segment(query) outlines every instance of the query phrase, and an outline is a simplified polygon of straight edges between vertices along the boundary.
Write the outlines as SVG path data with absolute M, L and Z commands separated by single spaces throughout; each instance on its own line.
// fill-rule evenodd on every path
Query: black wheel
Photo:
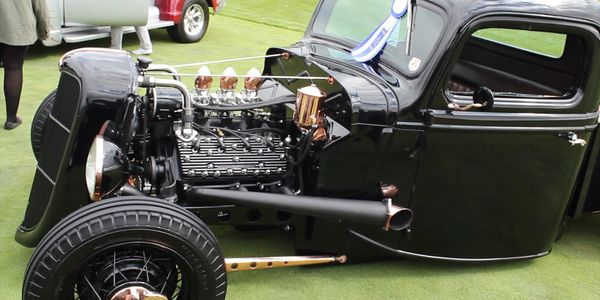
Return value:
M 46 128 L 46 124 L 53 107 L 56 97 L 56 90 L 54 90 L 42 101 L 35 113 L 32 124 L 31 129 L 30 137 L 32 150 L 37 161 L 41 152 L 42 144 Z
M 207 2 L 204 0 L 186 0 L 183 7 L 181 19 L 179 23 L 166 29 L 169 35 L 174 41 L 184 43 L 192 43 L 201 40 L 207 30 L 209 22 L 209 14 Z
M 151 198 L 139 197 L 119 197 L 86 206 L 68 216 L 55 226 L 38 245 L 27 267 L 23 288 L 23 299 L 66 300 L 83 299 L 110 299 L 125 289 L 135 289 L 162 295 L 168 299 L 224 299 L 226 292 L 226 277 L 223 254 L 215 237 L 202 221 L 181 207 Z

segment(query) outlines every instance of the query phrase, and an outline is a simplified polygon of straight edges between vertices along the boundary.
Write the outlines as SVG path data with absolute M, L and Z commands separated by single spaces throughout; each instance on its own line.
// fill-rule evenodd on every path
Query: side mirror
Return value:
M 474 91 L 473 96 L 473 103 L 476 104 L 479 110 L 484 111 L 488 110 L 492 108 L 494 104 L 494 96 L 492 90 L 484 86 L 481 86 Z

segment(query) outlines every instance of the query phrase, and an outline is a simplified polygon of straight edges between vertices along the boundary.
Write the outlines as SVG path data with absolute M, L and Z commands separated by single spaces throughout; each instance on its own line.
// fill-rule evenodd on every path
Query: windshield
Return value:
M 341 39 L 355 46 L 370 35 L 380 24 L 384 20 L 390 15 L 392 0 L 379 0 L 363 1 L 345 0 L 326 0 L 319 9 L 312 27 L 312 34 L 327 36 L 337 39 Z M 418 73 L 427 62 L 433 51 L 442 31 L 443 19 L 439 14 L 422 6 L 418 6 L 415 15 L 415 25 L 412 38 L 410 56 L 406 55 L 407 19 L 406 14 L 395 27 L 383 50 L 381 58 L 392 64 L 403 73 L 409 75 Z

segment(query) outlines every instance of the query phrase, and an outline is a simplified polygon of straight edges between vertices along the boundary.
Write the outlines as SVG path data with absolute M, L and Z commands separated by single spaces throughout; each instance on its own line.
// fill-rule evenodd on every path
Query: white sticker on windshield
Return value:
M 418 58 L 417 57 L 413 57 L 410 61 L 408 65 L 409 70 L 412 72 L 413 72 L 417 71 L 420 67 L 422 61 Z

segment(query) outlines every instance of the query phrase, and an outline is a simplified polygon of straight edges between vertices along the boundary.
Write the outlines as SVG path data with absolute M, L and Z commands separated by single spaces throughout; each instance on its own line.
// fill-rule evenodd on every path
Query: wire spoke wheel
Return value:
M 111 299 L 116 293 L 125 288 L 132 287 L 142 287 L 150 291 L 158 293 L 172 300 L 183 299 L 180 292 L 189 289 L 191 266 L 180 267 L 177 263 L 174 253 L 149 245 L 143 245 L 136 244 L 132 245 L 124 244 L 100 251 L 91 255 L 89 261 L 80 272 L 73 287 L 74 299 Z
M 163 296 L 169 300 L 190 299 L 224 299 L 226 291 L 226 277 L 223 254 L 213 234 L 201 220 L 181 207 L 151 198 L 141 197 L 120 197 L 85 206 L 61 221 L 49 232 L 36 249 L 27 268 L 23 289 L 23 299 L 66 300 L 98 300 L 111 299 L 126 289 L 138 289 Z

